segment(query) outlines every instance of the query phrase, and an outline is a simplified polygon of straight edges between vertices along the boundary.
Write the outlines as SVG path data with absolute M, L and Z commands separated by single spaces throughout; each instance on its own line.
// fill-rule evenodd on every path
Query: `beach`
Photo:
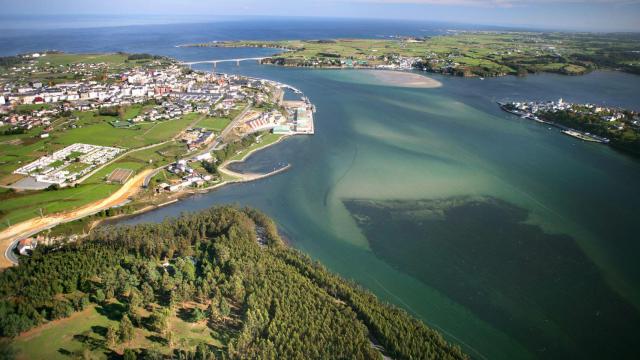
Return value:
M 363 70 L 368 74 L 369 74 L 377 80 L 387 85 L 412 88 L 437 88 L 442 86 L 441 82 L 426 76 L 425 76 L 411 72 L 396 71 L 390 70 Z

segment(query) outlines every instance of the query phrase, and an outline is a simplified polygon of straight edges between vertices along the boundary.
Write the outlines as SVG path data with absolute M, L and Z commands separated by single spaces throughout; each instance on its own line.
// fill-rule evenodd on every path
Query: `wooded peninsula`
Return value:
M 456 346 L 450 344 L 437 332 L 398 308 L 381 302 L 368 291 L 329 272 L 318 263 L 284 244 L 273 221 L 260 212 L 249 208 L 218 207 L 155 224 L 98 228 L 86 237 L 61 245 L 39 247 L 18 266 L 0 272 L 0 330 L 3 337 L 2 352 L 29 358 L 50 358 L 64 354 L 86 358 L 122 356 L 126 359 L 238 359 L 242 358 L 287 359 L 380 359 L 383 355 L 398 359 L 463 359 L 467 356 Z

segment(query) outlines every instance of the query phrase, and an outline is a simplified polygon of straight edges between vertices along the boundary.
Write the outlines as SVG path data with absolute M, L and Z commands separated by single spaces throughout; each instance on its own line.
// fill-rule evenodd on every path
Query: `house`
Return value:
M 211 153 L 207 152 L 196 156 L 196 160 L 200 161 L 207 160 L 211 160 L 212 158 L 212 157 Z
M 36 248 L 37 244 L 37 242 L 32 238 L 25 238 L 27 239 L 20 240 L 17 247 L 18 251 L 21 255 L 26 255 L 28 250 L 29 251 L 30 251 Z

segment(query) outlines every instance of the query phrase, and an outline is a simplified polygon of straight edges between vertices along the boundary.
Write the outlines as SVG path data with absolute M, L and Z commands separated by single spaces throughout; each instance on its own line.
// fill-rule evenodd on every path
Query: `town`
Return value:
M 6 136 L 33 133 L 36 139 L 49 140 L 52 131 L 73 133 L 96 125 L 95 117 L 103 118 L 113 130 L 138 130 L 146 134 L 161 126 L 190 117 L 203 117 L 202 121 L 194 121 L 173 136 L 174 140 L 184 145 L 184 151 L 177 151 L 191 161 L 224 161 L 212 157 L 211 152 L 252 134 L 267 132 L 279 136 L 314 133 L 313 120 L 314 105 L 297 89 L 274 81 L 227 74 L 198 72 L 170 59 L 140 55 L 121 55 L 120 61 L 104 58 L 104 62 L 87 64 L 84 60 L 90 57 L 79 56 L 78 61 L 54 66 L 62 58 L 70 55 L 57 53 L 33 53 L 20 56 L 19 62 L 0 75 L 0 132 Z M 91 144 L 86 138 L 81 142 L 74 143 L 12 170 L 13 175 L 22 177 L 3 182 L 5 186 L 17 189 L 44 189 L 52 186 L 63 187 L 80 183 L 113 161 L 142 147 L 129 142 L 102 144 Z M 175 186 L 166 186 L 173 190 L 190 186 L 211 185 L 220 178 L 192 172 Z M 283 100 L 286 91 L 299 95 L 300 100 Z M 11 139 L 2 143 L 6 145 L 18 145 L 26 140 Z M 37 79 L 38 75 L 47 72 L 48 81 Z M 173 162 L 172 169 L 181 163 Z M 167 137 L 159 140 L 168 141 L 173 140 Z M 188 154 L 202 152 L 196 156 Z

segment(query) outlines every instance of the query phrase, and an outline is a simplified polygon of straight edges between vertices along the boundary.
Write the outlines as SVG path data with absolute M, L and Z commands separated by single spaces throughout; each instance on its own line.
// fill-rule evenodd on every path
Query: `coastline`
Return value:
M 143 180 L 154 170 L 148 169 L 135 176 L 112 196 L 84 206 L 78 209 L 63 213 L 50 215 L 43 218 L 33 218 L 7 228 L 0 232 L 0 246 L 3 250 L 3 255 L 0 259 L 0 271 L 18 264 L 14 262 L 15 257 L 10 253 L 16 245 L 18 241 L 59 225 L 77 220 L 94 214 L 105 209 L 120 205 L 124 202 L 129 201 L 129 197 L 134 195 L 143 187 L 134 185 Z M 122 214 L 107 218 L 95 220 L 90 226 L 90 230 L 105 223 L 113 222 L 142 214 L 177 202 L 193 195 L 207 193 L 229 184 L 255 181 L 279 174 L 291 168 L 291 164 L 267 173 L 260 174 L 235 172 L 226 168 L 230 164 L 244 161 L 253 154 L 287 139 L 290 135 L 283 135 L 278 140 L 250 150 L 239 159 L 225 161 L 218 169 L 223 174 L 233 177 L 208 187 L 200 189 L 188 189 L 177 192 L 162 203 L 157 205 L 149 205 L 130 214 Z M 112 204 L 109 200 L 113 198 L 119 203 Z M 121 198 L 126 195 L 123 201 Z M 105 203 L 110 206 L 105 207 Z

